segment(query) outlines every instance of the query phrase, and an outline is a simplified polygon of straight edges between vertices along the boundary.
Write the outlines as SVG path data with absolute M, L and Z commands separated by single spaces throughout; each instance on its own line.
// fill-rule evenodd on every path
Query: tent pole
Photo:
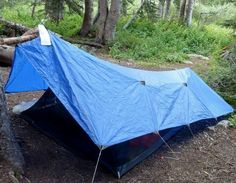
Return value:
M 165 140 L 160 134 L 161 133 L 157 132 L 158 135 L 164 143 L 170 150 L 173 154 L 175 153 L 169 145 Z
M 194 140 L 194 134 L 191 128 L 190 124 L 187 124 L 189 130 L 193 138 L 193 142 Z M 200 145 L 199 144 L 197 141 L 195 141 L 197 145 L 197 148 L 200 149 Z
M 194 134 L 190 126 L 190 124 L 187 124 L 187 126 L 192 136 L 193 138 L 194 136 Z
M 91 183 L 94 183 L 95 178 L 98 166 L 100 159 L 103 148 L 103 146 L 102 146 L 99 151 L 99 153 L 96 164 L 95 168 L 92 179 Z

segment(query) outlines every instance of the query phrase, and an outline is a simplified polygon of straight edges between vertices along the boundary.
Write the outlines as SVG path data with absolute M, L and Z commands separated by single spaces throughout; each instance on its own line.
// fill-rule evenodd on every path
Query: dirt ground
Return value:
M 167 142 L 175 153 L 172 153 L 167 146 L 162 145 L 162 148 L 143 161 L 125 175 L 120 179 L 116 178 L 110 173 L 99 166 L 95 182 L 102 183 L 110 182 L 127 183 L 159 183 L 165 183 L 169 182 L 176 183 L 207 182 L 224 183 L 231 183 L 236 182 L 236 128 L 226 128 L 218 126 L 213 130 L 207 129 L 202 132 L 192 136 L 188 129 L 183 130 Z M 38 92 L 34 93 L 28 93 L 7 95 L 9 110 L 14 130 L 23 152 L 25 159 L 25 176 L 15 175 L 8 165 L 0 158 L 0 183 L 15 183 L 20 182 L 25 183 L 76 183 L 91 182 L 94 169 L 95 163 L 91 161 L 82 159 L 72 154 L 32 127 L 26 122 L 15 115 L 11 112 L 13 106 L 21 102 L 40 97 L 42 93 Z M 205 68 L 204 64 L 199 62 L 198 64 L 169 66 L 171 68 L 187 66 L 193 67 L 197 70 L 201 67 Z M 5 81 L 10 68 L 0 68 Z M 129 62 L 121 64 L 130 66 Z

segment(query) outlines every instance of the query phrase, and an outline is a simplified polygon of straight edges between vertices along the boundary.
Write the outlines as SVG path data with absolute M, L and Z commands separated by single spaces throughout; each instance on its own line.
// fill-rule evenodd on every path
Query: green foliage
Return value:
M 20 23 L 26 26 L 31 27 L 35 27 L 45 18 L 44 11 L 44 6 L 37 6 L 36 12 L 34 17 L 31 17 L 31 8 L 30 4 L 24 4 L 26 5 L 18 4 L 20 5 L 16 5 L 12 8 L 6 7 L 0 12 L 0 16 L 4 17 L 4 18 L 14 22 Z M 70 37 L 76 35 L 82 23 L 82 18 L 77 14 L 72 14 L 67 11 L 66 10 L 64 17 L 65 18 L 58 23 L 51 21 L 47 21 L 45 25 L 49 29 L 53 31 L 66 37 Z
M 77 34 L 81 26 L 82 22 L 82 18 L 79 16 L 75 14 L 70 14 L 66 13 L 64 16 L 64 19 L 62 20 L 57 24 L 54 22 L 50 21 L 46 22 L 46 27 L 51 30 L 66 37 L 71 37 Z
M 234 114 L 229 118 L 230 124 L 231 127 L 236 127 L 236 114 Z
M 216 3 L 211 4 L 207 4 L 197 3 L 194 10 L 194 17 L 196 21 L 200 24 L 211 24 L 213 23 L 222 24 L 225 20 L 232 19 L 235 14 L 236 16 L 236 7 L 233 3 L 227 2 L 229 3 L 220 4 L 222 3 L 214 4 Z
M 224 51 L 224 55 L 223 58 L 219 58 L 214 62 L 208 75 L 206 78 L 209 84 L 210 85 L 224 97 L 227 102 L 231 104 L 235 109 L 236 107 L 236 93 L 235 95 L 236 87 L 236 42 L 235 45 L 233 45 L 229 47 Z
M 195 53 L 204 55 L 208 56 L 215 52 L 218 52 L 232 40 L 229 29 L 220 28 L 219 26 L 213 26 L 211 25 L 199 28 L 195 26 L 191 28 L 187 28 L 175 22 L 159 21 L 161 22 L 154 23 L 145 19 L 139 19 L 126 30 L 122 30 L 120 25 L 118 26 L 118 30 L 115 41 L 113 43 L 110 47 L 110 53 L 113 57 L 118 58 L 126 59 L 131 58 L 140 61 L 140 60 L 152 62 L 180 62 L 186 59 L 186 53 Z M 123 24 L 124 20 L 121 20 L 120 24 Z

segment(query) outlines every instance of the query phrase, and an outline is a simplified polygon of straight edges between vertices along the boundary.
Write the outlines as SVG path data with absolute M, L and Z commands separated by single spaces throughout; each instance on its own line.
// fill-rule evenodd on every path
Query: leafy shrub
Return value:
M 233 106 L 236 108 L 236 58 L 236 42 L 235 45 L 233 45 L 227 49 L 225 51 L 224 58 L 220 58 L 217 60 L 215 62 L 212 66 L 210 71 L 207 77 L 206 78 L 209 84 L 222 95 L 225 99 L 227 101 Z
M 236 127 L 236 114 L 234 114 L 229 118 L 230 124 L 230 126 L 235 127 Z
M 137 19 L 127 30 L 123 30 L 121 25 L 119 23 L 116 38 L 110 48 L 109 52 L 113 57 L 126 59 L 131 58 L 138 61 L 142 60 L 152 62 L 180 62 L 187 58 L 186 57 L 187 53 L 195 53 L 204 55 L 208 56 L 215 52 L 219 52 L 222 48 L 231 42 L 232 38 L 230 30 L 228 29 L 217 26 L 210 25 L 199 28 L 195 26 L 188 28 L 179 24 L 176 22 L 161 21 L 156 23 L 151 22 L 146 19 Z M 125 23 L 124 18 L 120 22 Z

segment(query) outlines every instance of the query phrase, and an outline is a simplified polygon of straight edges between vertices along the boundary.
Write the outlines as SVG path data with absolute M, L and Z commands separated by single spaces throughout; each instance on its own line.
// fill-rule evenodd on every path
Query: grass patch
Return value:
M 158 62 L 181 62 L 187 58 L 187 53 L 193 53 L 200 54 L 205 56 L 209 56 L 213 53 L 219 53 L 222 48 L 227 45 L 231 42 L 233 38 L 230 34 L 231 30 L 214 25 L 210 25 L 199 28 L 200 27 L 195 26 L 188 28 L 179 24 L 175 22 L 162 21 L 155 23 L 143 19 L 138 20 L 130 27 L 126 30 L 122 30 L 122 23 L 125 22 L 123 18 L 120 22 L 115 40 L 111 46 L 109 52 L 113 57 L 118 58 L 126 59 L 131 58 L 138 61 L 143 60 L 141 61 Z

